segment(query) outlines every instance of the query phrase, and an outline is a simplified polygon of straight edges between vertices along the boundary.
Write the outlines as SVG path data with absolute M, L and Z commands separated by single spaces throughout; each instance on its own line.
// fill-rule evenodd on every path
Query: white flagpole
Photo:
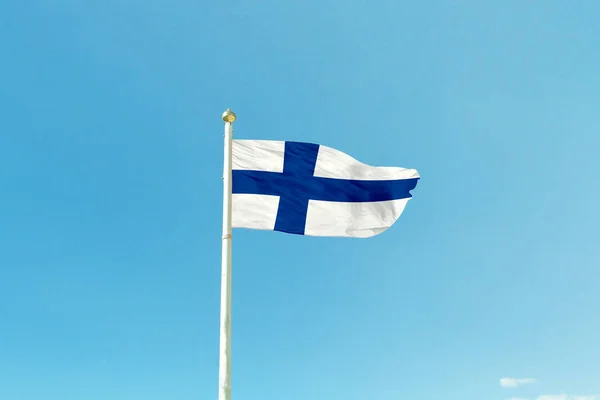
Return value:
M 222 240 L 221 297 L 220 326 L 219 380 L 219 391 L 218 400 L 231 400 L 231 383 L 230 379 L 231 369 L 231 302 L 232 240 L 232 147 L 232 125 L 236 118 L 235 113 L 228 109 L 223 113 L 222 118 L 225 123 L 224 136 L 224 157 L 223 180 L 223 215 Z

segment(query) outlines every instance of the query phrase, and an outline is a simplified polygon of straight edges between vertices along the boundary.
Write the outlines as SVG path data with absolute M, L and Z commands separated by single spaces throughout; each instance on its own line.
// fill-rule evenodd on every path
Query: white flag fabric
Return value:
M 274 230 L 292 234 L 315 236 L 358 237 L 364 238 L 376 235 L 386 230 L 399 218 L 411 196 L 410 190 L 415 188 L 420 177 L 416 170 L 396 167 L 374 167 L 361 163 L 343 152 L 318 144 L 283 141 L 249 140 L 233 140 L 232 157 L 232 227 L 239 228 Z

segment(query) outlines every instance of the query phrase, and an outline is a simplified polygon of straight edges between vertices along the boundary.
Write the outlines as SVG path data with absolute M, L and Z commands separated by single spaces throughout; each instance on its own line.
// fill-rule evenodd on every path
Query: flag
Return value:
M 232 227 L 278 231 L 293 234 L 314 236 L 369 237 L 385 231 L 398 219 L 412 195 L 410 191 L 416 187 L 419 176 L 417 170 L 397 167 L 374 167 L 361 163 L 343 152 L 318 144 L 284 141 L 248 140 L 233 140 L 232 151 Z

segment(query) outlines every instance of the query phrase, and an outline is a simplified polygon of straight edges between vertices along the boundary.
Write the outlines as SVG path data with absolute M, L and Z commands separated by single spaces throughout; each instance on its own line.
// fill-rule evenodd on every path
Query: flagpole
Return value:
M 223 180 L 223 211 L 222 244 L 221 289 L 220 334 L 219 373 L 219 389 L 218 400 L 231 400 L 231 302 L 232 240 L 232 147 L 232 125 L 236 118 L 235 113 L 228 109 L 223 113 L 222 118 L 225 123 L 224 134 L 224 157 Z

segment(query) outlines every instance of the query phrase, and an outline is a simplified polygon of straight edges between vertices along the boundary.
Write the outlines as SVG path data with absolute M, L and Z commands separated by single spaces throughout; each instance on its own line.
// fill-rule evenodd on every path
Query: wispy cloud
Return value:
M 600 395 L 591 395 L 583 396 L 563 394 L 558 394 L 560 395 L 543 395 L 538 397 L 537 400 L 600 400 Z
M 500 385 L 504 388 L 516 388 L 522 385 L 528 384 L 532 384 L 536 382 L 536 380 L 532 378 L 503 378 L 501 379 L 500 380 Z M 555 400 L 553 399 L 548 399 L 551 400 Z M 544 400 L 546 399 L 541 399 Z
M 591 395 L 583 396 L 575 395 L 561 394 L 556 395 L 542 395 L 532 400 L 600 400 L 600 395 Z M 526 398 L 512 397 L 505 400 L 530 400 Z

